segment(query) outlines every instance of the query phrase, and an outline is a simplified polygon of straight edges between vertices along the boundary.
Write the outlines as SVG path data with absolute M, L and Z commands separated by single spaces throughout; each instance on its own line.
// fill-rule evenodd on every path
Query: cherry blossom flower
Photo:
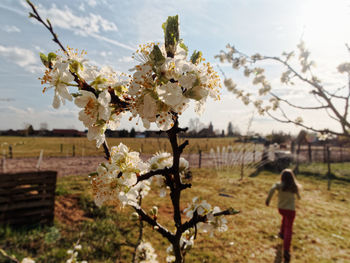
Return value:
M 148 242 L 141 242 L 138 246 L 136 250 L 136 262 L 141 263 L 158 263 L 157 259 L 156 261 L 157 256 L 154 249 L 150 243 Z
M 97 142 L 96 144 L 98 148 L 104 142 L 105 138 L 104 132 L 106 128 L 106 122 L 110 120 L 111 110 L 109 106 L 109 103 L 111 99 L 109 92 L 106 90 L 99 94 L 98 99 L 92 92 L 81 90 L 81 96 L 78 96 L 75 100 L 75 104 L 79 107 L 84 109 L 79 112 L 79 119 L 83 122 L 84 126 L 88 128 L 88 132 L 87 136 L 89 140 L 96 140 Z
M 173 114 L 182 114 L 187 107 L 191 99 L 197 103 L 196 112 L 200 114 L 204 108 L 204 102 L 208 96 L 219 99 L 220 78 L 209 63 L 201 63 L 200 52 L 194 53 L 193 59 L 187 61 L 187 51 L 182 47 L 182 43 L 177 45 L 174 57 L 167 57 L 164 45 L 157 45 L 152 43 L 141 46 L 133 57 L 142 63 L 134 68 L 135 72 L 130 83 L 129 94 L 133 98 L 133 103 L 131 111 L 134 117 L 138 116 L 141 118 L 145 128 L 149 128 L 151 123 L 156 123 L 161 130 L 169 130 L 173 125 Z

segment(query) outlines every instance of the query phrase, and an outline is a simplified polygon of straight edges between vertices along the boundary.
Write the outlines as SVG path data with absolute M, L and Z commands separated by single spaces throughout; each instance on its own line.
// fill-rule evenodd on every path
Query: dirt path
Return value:
M 96 156 L 94 157 L 44 157 L 42 161 L 40 166 L 40 170 L 51 170 L 58 171 L 58 176 L 67 176 L 72 175 L 87 174 L 95 171 L 98 164 L 106 160 L 101 156 Z M 3 172 L 12 173 L 16 172 L 29 171 L 33 171 L 37 170 L 36 166 L 38 162 L 38 158 L 15 158 L 13 159 L 6 159 Z M 185 154 L 183 157 L 187 159 L 190 163 L 190 167 L 197 168 L 198 166 L 199 158 L 198 154 Z M 201 165 L 203 167 L 211 167 L 213 163 L 208 156 L 203 155 Z M 151 155 L 141 155 L 141 158 L 144 160 L 148 159 Z M 2 171 L 2 167 L 0 167 L 0 171 Z

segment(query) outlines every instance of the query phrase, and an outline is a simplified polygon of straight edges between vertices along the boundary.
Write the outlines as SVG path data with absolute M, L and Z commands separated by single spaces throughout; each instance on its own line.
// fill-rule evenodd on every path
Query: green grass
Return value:
M 90 156 L 103 155 L 103 147 L 97 150 L 94 141 L 89 141 L 85 138 L 47 137 L 20 137 L 0 136 L 0 154 L 4 153 L 9 157 L 9 145 L 12 145 L 13 157 L 35 157 L 39 156 L 41 150 L 44 150 L 44 156 L 73 156 L 73 144 L 75 148 L 75 156 Z M 107 138 L 109 146 L 119 145 L 121 141 L 134 151 L 139 151 L 143 153 L 154 153 L 160 150 L 167 151 L 171 151 L 171 148 L 168 139 L 164 138 Z M 211 148 L 216 149 L 216 148 L 235 144 L 234 138 L 194 138 L 189 140 L 189 146 L 185 148 L 185 153 L 198 153 L 199 148 L 204 152 L 209 152 Z M 185 139 L 181 138 L 179 142 L 183 142 Z
M 326 178 L 328 171 L 327 164 L 323 163 L 312 163 L 310 164 L 304 164 L 300 165 L 299 170 L 306 176 L 310 176 L 315 177 L 317 178 L 322 177 Z M 350 182 L 350 175 L 349 164 L 347 163 L 331 163 L 331 173 L 338 179 Z
M 201 196 L 213 205 L 218 205 L 223 209 L 231 206 L 242 211 L 237 215 L 229 217 L 229 231 L 222 233 L 217 233 L 212 237 L 200 232 L 195 242 L 195 246 L 187 255 L 186 262 L 279 262 L 274 261 L 281 243 L 277 236 L 280 220 L 276 205 L 276 195 L 268 208 L 264 203 L 268 189 L 280 179 L 278 174 L 263 172 L 257 177 L 238 180 L 239 175 L 228 171 L 218 171 L 207 169 L 193 171 L 193 187 L 183 192 L 181 208 L 185 208 L 194 196 Z M 93 203 L 88 176 L 72 176 L 58 179 L 57 201 L 70 197 L 76 197 L 77 201 L 74 209 L 69 210 L 72 214 L 83 210 L 83 220 L 79 222 L 69 222 L 56 218 L 54 227 L 59 230 L 59 238 L 54 228 L 15 229 L 7 227 L 0 230 L 0 247 L 19 258 L 26 256 L 36 257 L 37 262 L 64 262 L 67 257 L 66 252 L 79 238 L 82 245 L 81 258 L 93 262 L 131 262 L 132 249 L 128 243 L 136 241 L 137 231 L 136 224 L 129 220 L 130 208 L 123 209 L 110 207 L 97 208 Z M 333 180 L 331 191 L 327 191 L 327 181 L 321 176 L 309 176 L 310 171 L 324 171 L 317 165 L 308 169 L 307 175 L 300 174 L 296 177 L 303 187 L 302 199 L 298 202 L 292 244 L 292 262 L 350 262 L 350 182 Z M 155 204 L 159 206 L 159 222 L 173 231 L 171 206 L 168 195 L 165 199 L 160 198 L 156 190 L 143 200 L 146 212 Z M 158 253 L 159 262 L 165 262 L 167 243 L 161 236 L 149 227 L 146 226 L 144 238 L 152 243 Z M 344 164 L 340 170 L 338 176 L 345 176 L 350 168 L 350 164 Z M 229 196 L 218 195 L 221 193 Z M 301 171 L 306 169 L 302 166 Z

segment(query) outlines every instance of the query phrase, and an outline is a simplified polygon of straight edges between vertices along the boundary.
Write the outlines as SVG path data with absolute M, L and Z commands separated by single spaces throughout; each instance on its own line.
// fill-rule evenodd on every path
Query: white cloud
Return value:
M 41 5 L 37 8 L 42 17 L 46 17 L 50 19 L 51 23 L 55 26 L 68 30 L 73 31 L 75 34 L 83 36 L 89 36 L 116 46 L 124 48 L 130 50 L 134 50 L 134 48 L 128 45 L 101 35 L 100 34 L 102 31 L 107 32 L 114 32 L 119 31 L 116 24 L 105 19 L 99 15 L 92 13 L 87 14 L 89 15 L 82 16 L 76 15 L 67 5 L 62 9 L 58 8 L 54 3 L 50 8 L 46 8 Z M 80 7 L 85 8 L 84 5 Z
M 0 3 L 0 9 L 4 9 L 11 12 L 15 13 L 22 16 L 27 16 L 28 14 L 27 12 L 20 10 L 16 8 L 10 7 L 12 6 L 7 6 Z M 21 3 L 25 1 L 20 1 Z M 23 5 L 25 4 L 24 2 Z
M 41 72 L 42 70 L 40 66 L 38 57 L 31 50 L 18 47 L 8 47 L 0 45 L 0 56 L 3 57 L 7 60 L 23 68 L 27 71 L 34 73 Z
M 85 4 L 83 3 L 81 3 L 78 8 L 79 8 L 79 10 L 84 12 L 85 10 Z
M 99 33 L 102 31 L 118 31 L 117 27 L 114 23 L 107 20 L 103 18 L 99 15 L 91 13 L 87 16 L 83 16 L 75 15 L 72 10 L 71 11 L 67 5 L 62 9 L 58 8 L 55 4 L 51 4 L 53 5 L 47 9 L 42 6 L 38 7 L 40 13 L 42 17 L 48 17 L 52 23 L 52 24 L 65 29 L 70 30 L 79 35 L 86 36 Z
M 88 0 L 87 3 L 89 6 L 94 7 L 98 4 L 97 3 L 96 0 Z
M 3 29 L 5 32 L 12 33 L 18 33 L 22 31 L 17 27 L 13 25 L 5 25 Z
M 118 62 L 122 62 L 127 63 L 133 62 L 135 60 L 131 57 L 129 56 L 125 56 L 123 57 L 118 59 Z
M 113 53 L 111 51 L 107 52 L 106 51 L 102 51 L 101 53 L 100 51 L 100 56 L 104 57 L 111 56 Z

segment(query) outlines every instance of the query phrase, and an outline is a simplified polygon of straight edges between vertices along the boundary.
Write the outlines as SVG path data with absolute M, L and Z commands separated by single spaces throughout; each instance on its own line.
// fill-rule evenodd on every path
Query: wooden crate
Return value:
M 36 171 L 34 172 L 30 172 L 6 174 L 0 174 L 0 225 L 5 224 L 15 225 L 40 224 L 53 224 L 54 212 L 55 192 L 57 175 L 57 171 Z

